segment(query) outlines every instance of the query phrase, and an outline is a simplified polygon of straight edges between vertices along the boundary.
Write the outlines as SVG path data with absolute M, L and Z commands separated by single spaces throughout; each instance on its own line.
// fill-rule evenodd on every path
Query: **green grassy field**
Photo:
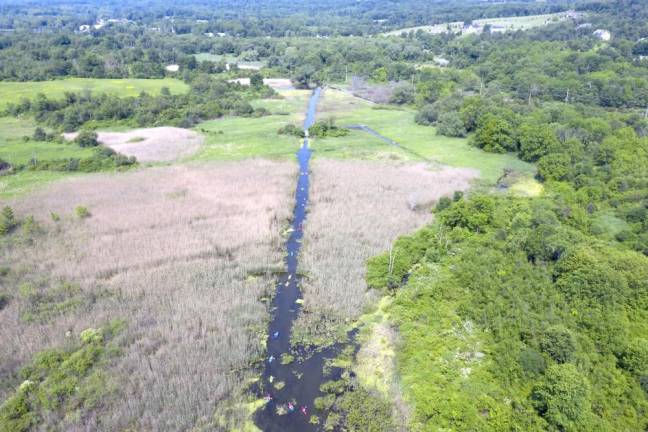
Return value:
M 307 90 L 282 90 L 279 94 L 283 97 L 280 99 L 262 99 L 254 101 L 251 104 L 256 108 L 262 107 L 274 114 L 291 114 L 293 121 L 303 122 L 304 117 L 307 105 L 311 92 Z
M 473 20 L 473 22 L 482 26 L 488 24 L 492 26 L 502 26 L 508 31 L 524 30 L 549 24 L 567 19 L 568 15 L 563 11 L 558 13 L 537 15 L 491 18 Z M 385 33 L 388 36 L 397 36 L 403 33 L 415 32 L 419 30 L 433 34 L 447 33 L 449 26 L 452 33 L 460 33 L 463 29 L 463 22 L 451 22 L 427 26 L 422 26 L 399 29 Z
M 204 122 L 194 128 L 205 135 L 206 139 L 201 150 L 190 159 L 197 160 L 233 160 L 256 157 L 275 158 L 281 158 L 292 157 L 299 148 L 301 141 L 298 137 L 277 134 L 277 130 L 292 120 L 290 116 L 272 115 L 259 118 L 252 118 L 230 117 Z
M 289 90 L 280 92 L 284 99 L 269 99 L 254 101 L 252 105 L 265 108 L 274 115 L 257 118 L 227 117 L 201 123 L 194 129 L 206 136 L 205 142 L 201 150 L 189 159 L 195 160 L 233 160 L 254 157 L 281 158 L 293 157 L 301 144 L 302 140 L 298 137 L 277 134 L 278 129 L 289 123 L 297 125 L 302 125 L 310 91 Z
M 1 200 L 14 198 L 28 193 L 38 188 L 43 187 L 52 182 L 71 177 L 79 174 L 45 171 L 26 171 L 15 175 L 10 175 L 0 176 L 0 198 Z
M 168 87 L 172 93 L 183 93 L 188 91 L 189 86 L 182 81 L 170 78 L 160 79 L 103 79 L 81 78 L 66 78 L 68 79 L 33 82 L 0 82 L 0 109 L 11 103 L 17 103 L 23 98 L 31 99 L 39 93 L 44 93 L 47 97 L 55 99 L 63 97 L 65 92 L 77 92 L 89 90 L 95 93 L 105 93 L 114 94 L 121 97 L 136 96 L 143 91 L 152 94 L 159 94 L 162 87 Z
M 88 148 L 82 148 L 73 143 L 65 143 L 34 141 L 26 141 L 22 138 L 26 136 L 32 137 L 36 124 L 31 118 L 0 117 L 0 158 L 14 165 L 24 164 L 33 158 L 39 161 L 69 158 L 73 157 L 78 158 L 90 156 L 94 150 Z M 73 174 L 59 172 L 37 171 L 22 171 L 15 174 L 0 176 L 0 199 L 5 199 L 26 193 L 38 187 Z
M 63 159 L 73 157 L 86 157 L 92 155 L 92 149 L 88 148 L 82 148 L 73 143 L 66 143 L 35 141 L 31 140 L 25 141 L 23 137 L 32 135 L 36 126 L 33 120 L 25 118 L 2 117 L 0 120 L 0 158 L 14 165 L 27 163 L 30 159 L 43 160 Z
M 434 127 L 417 125 L 414 121 L 415 112 L 411 110 L 378 109 L 366 102 L 358 104 L 357 99 L 335 90 L 326 90 L 326 101 L 319 115 L 320 119 L 334 117 L 339 126 L 358 124 L 366 125 L 383 135 L 395 141 L 404 147 L 428 159 L 450 166 L 473 168 L 479 170 L 483 180 L 492 184 L 502 175 L 505 167 L 529 176 L 535 172 L 534 166 L 517 159 L 515 155 L 487 153 L 469 145 L 467 139 L 438 136 Z M 374 156 L 397 158 L 416 159 L 416 156 L 398 149 L 362 131 L 353 131 L 348 137 L 330 138 L 312 140 L 312 147 L 317 154 L 335 157 L 371 157 L 372 151 Z

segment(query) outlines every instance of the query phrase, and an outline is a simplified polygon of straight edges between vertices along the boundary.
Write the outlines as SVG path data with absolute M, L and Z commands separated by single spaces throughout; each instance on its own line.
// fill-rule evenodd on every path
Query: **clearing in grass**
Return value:
M 126 156 L 134 156 L 139 162 L 166 162 L 187 157 L 198 151 L 204 140 L 203 136 L 194 131 L 173 127 L 158 127 L 151 128 L 136 129 L 124 132 L 97 132 L 99 142 Z M 70 140 L 74 139 L 79 133 L 69 133 L 64 136 Z

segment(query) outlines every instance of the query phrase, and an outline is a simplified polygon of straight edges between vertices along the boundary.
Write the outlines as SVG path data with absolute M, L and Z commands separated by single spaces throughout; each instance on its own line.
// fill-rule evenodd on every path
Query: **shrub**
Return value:
M 525 124 L 520 129 L 518 135 L 519 153 L 520 159 L 530 162 L 534 162 L 549 153 L 553 153 L 560 145 L 552 128 L 546 125 L 538 126 L 529 124 Z
M 10 299 L 9 295 L 5 293 L 0 293 L 0 311 L 6 307 L 9 303 Z
M 567 328 L 560 326 L 554 326 L 547 329 L 542 336 L 540 343 L 541 349 L 558 363 L 566 363 L 572 360 L 576 350 L 576 343 L 573 335 Z
M 99 343 L 103 342 L 103 333 L 102 329 L 88 328 L 80 333 L 80 338 L 83 343 L 90 344 L 95 343 Z
M 531 348 L 526 348 L 520 353 L 519 360 L 520 365 L 522 369 L 525 374 L 533 376 L 541 374 L 545 371 L 546 365 L 544 357 L 537 351 Z
M 395 88 L 390 98 L 390 103 L 401 105 L 410 103 L 414 102 L 415 96 L 415 89 L 412 85 L 408 84 L 402 84 Z
M 430 125 L 436 122 L 438 118 L 438 114 L 435 108 L 432 104 L 427 104 L 429 105 L 425 105 L 420 109 L 415 118 L 415 122 L 422 125 Z
M 255 73 L 250 76 L 250 84 L 252 87 L 257 89 L 263 87 L 264 83 L 263 77 L 260 73 Z
M 571 364 L 562 364 L 549 367 L 545 376 L 545 380 L 534 388 L 532 398 L 536 409 L 550 425 L 565 432 L 591 430 L 590 418 L 591 414 L 591 405 L 589 397 L 590 387 L 586 378 Z
M 78 218 L 83 219 L 87 218 L 91 216 L 91 214 L 87 208 L 83 206 L 78 206 L 75 208 L 75 212 Z
M 74 140 L 80 147 L 95 147 L 99 145 L 98 139 L 97 141 L 98 136 L 96 132 L 87 130 L 81 130 L 78 134 Z
M 511 152 L 516 150 L 516 143 L 513 137 L 513 127 L 508 121 L 504 119 L 491 114 L 486 114 L 479 122 L 474 136 L 473 137 L 472 144 L 488 152 L 499 153 Z
M 478 196 L 468 200 L 461 200 L 456 202 L 440 215 L 444 224 L 452 228 L 457 227 L 465 228 L 471 231 L 478 232 L 484 232 L 493 219 L 495 204 L 493 198 L 486 196 Z
M 345 430 L 374 432 L 389 431 L 394 430 L 394 424 L 392 416 L 392 408 L 391 404 L 380 397 L 372 394 L 361 388 L 359 388 L 354 391 L 345 393 L 338 401 L 339 408 L 346 414 L 343 418 L 346 426 Z
M 331 118 L 323 121 L 319 121 L 309 128 L 309 136 L 314 137 L 338 137 L 345 136 L 349 134 L 349 130 L 347 129 L 338 127 L 335 123 L 335 120 Z
M 12 208 L 8 206 L 5 206 L 0 213 L 0 235 L 5 235 L 10 233 L 17 225 L 17 221 L 14 215 Z
M 621 367 L 637 376 L 648 375 L 648 340 L 642 339 L 636 339 L 627 345 L 619 357 L 619 363 Z
M 450 198 L 446 197 L 441 197 L 438 201 L 436 205 L 434 210 L 435 212 L 439 212 L 444 210 L 452 205 L 452 201 Z
M 443 113 L 439 118 L 437 128 L 437 134 L 450 137 L 464 137 L 467 135 L 467 131 L 464 125 L 463 121 L 458 113 L 454 112 Z
M 304 130 L 292 124 L 288 124 L 278 129 L 277 133 L 281 135 L 291 135 L 296 136 L 302 138 L 305 136 Z
M 2 171 L 6 171 L 10 169 L 12 167 L 10 163 L 2 159 L 0 159 L 0 173 L 1 175 Z
M 38 232 L 40 228 L 38 224 L 35 220 L 33 216 L 30 215 L 25 218 L 22 222 L 21 226 L 23 235 L 29 237 L 33 235 Z
M 558 153 L 556 154 L 551 154 L 541 157 L 538 163 L 538 175 L 544 180 L 556 180 L 558 181 L 565 180 L 569 174 L 571 166 L 571 158 L 566 154 Z
M 37 141 L 44 141 L 48 139 L 48 135 L 47 134 L 41 127 L 37 127 L 34 132 L 32 138 Z

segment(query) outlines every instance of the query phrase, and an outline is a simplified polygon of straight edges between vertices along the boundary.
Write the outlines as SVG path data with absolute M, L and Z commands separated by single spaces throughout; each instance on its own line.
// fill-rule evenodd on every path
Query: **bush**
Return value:
M 390 431 L 394 430 L 394 424 L 392 416 L 392 408 L 391 404 L 380 397 L 372 394 L 361 388 L 359 388 L 354 391 L 345 393 L 339 400 L 337 404 L 340 410 L 345 414 L 343 417 L 346 428 L 343 430 L 375 432 Z
M 44 141 L 48 139 L 48 135 L 47 134 L 41 127 L 37 127 L 34 132 L 32 138 L 37 141 Z
M 427 104 L 429 105 L 425 105 L 420 109 L 415 118 L 415 122 L 422 125 L 431 125 L 436 122 L 438 118 L 438 114 L 435 108 L 432 104 Z
M 446 225 L 453 228 L 458 227 L 465 228 L 471 231 L 478 232 L 484 232 L 492 221 L 495 205 L 493 198 L 486 196 L 477 196 L 467 200 L 461 200 L 456 202 L 441 214 L 442 221 Z
M 444 210 L 452 205 L 452 201 L 450 198 L 446 197 L 441 197 L 438 201 L 435 207 L 434 212 L 439 212 Z
M 0 293 L 0 311 L 6 307 L 9 303 L 10 299 L 9 295 L 5 293 Z
M 390 103 L 401 105 L 410 103 L 414 102 L 415 98 L 415 89 L 412 85 L 408 84 L 402 84 L 395 88 L 390 98 Z
M 458 113 L 454 112 L 443 113 L 439 118 L 437 128 L 437 134 L 446 136 L 451 137 L 464 137 L 467 135 L 467 131 L 464 125 L 463 121 Z
M 83 219 L 88 218 L 92 215 L 91 214 L 87 208 L 83 206 L 77 206 L 75 209 L 75 214 L 76 214 L 78 218 Z
M 591 430 L 590 418 L 591 414 L 591 404 L 589 398 L 590 387 L 586 378 L 571 364 L 562 364 L 549 367 L 545 376 L 545 380 L 534 388 L 532 398 L 536 409 L 545 419 L 549 424 L 557 429 L 565 432 Z
M 250 80 L 250 85 L 254 88 L 258 89 L 262 87 L 263 87 L 264 83 L 263 77 L 260 73 L 255 73 L 251 75 Z
M 553 130 L 550 126 L 544 125 L 540 126 L 528 124 L 524 124 L 520 129 L 518 135 L 519 155 L 521 159 L 530 162 L 534 162 L 547 154 L 552 153 L 559 147 L 559 143 Z
M 520 365 L 524 373 L 528 375 L 535 376 L 540 374 L 544 372 L 546 367 L 546 363 L 544 357 L 537 351 L 531 348 L 526 348 L 520 353 L 519 360 Z
M 551 154 L 541 157 L 538 163 L 538 173 L 541 179 L 546 180 L 555 180 L 559 181 L 564 180 L 568 177 L 571 166 L 571 159 L 568 154 L 559 153 L 555 154 Z
M 14 215 L 12 208 L 8 206 L 5 206 L 0 213 L 0 235 L 5 235 L 10 233 L 17 225 L 17 221 Z
M 301 138 L 305 137 L 305 133 L 304 133 L 303 129 L 300 128 L 292 124 L 288 124 L 278 129 L 277 133 L 281 135 L 291 135 L 296 136 Z
M 637 376 L 648 375 L 648 340 L 642 339 L 636 339 L 628 344 L 619 357 L 619 363 L 622 368 Z
M 74 140 L 80 147 L 95 147 L 99 145 L 98 139 L 97 141 L 98 136 L 96 132 L 87 130 L 81 130 L 78 134 Z
M 516 150 L 516 143 L 513 137 L 513 127 L 508 121 L 492 114 L 486 114 L 479 122 L 471 144 L 488 152 L 499 153 L 511 152 Z
M 542 336 L 540 343 L 540 346 L 543 352 L 547 354 L 558 363 L 566 363 L 572 360 L 576 350 L 576 343 L 573 335 L 567 328 L 560 326 L 555 326 L 547 329 Z
M 345 136 L 349 134 L 349 130 L 347 129 L 338 127 L 335 123 L 335 120 L 331 118 L 323 121 L 319 121 L 314 124 L 309 130 L 309 136 L 314 137 L 338 137 Z

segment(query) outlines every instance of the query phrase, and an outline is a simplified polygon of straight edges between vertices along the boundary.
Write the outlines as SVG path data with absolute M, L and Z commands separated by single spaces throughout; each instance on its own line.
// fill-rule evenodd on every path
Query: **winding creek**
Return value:
M 339 374 L 339 370 L 333 368 L 327 376 L 324 372 L 325 360 L 334 358 L 344 345 L 336 345 L 308 353 L 301 347 L 291 347 L 290 338 L 293 324 L 300 311 L 300 277 L 297 273 L 299 253 L 303 236 L 303 224 L 306 219 L 309 196 L 309 162 L 312 154 L 309 144 L 307 131 L 315 122 L 317 105 L 322 89 L 316 88 L 310 98 L 304 125 L 306 136 L 297 154 L 299 165 L 299 172 L 290 234 L 286 242 L 285 273 L 279 278 L 272 304 L 271 319 L 268 330 L 267 351 L 262 378 L 261 391 L 267 402 L 255 415 L 254 422 L 262 431 L 317 431 L 319 426 L 308 423 L 313 412 L 314 399 L 322 394 L 319 389 L 321 384 Z M 283 354 L 294 354 L 296 359 L 288 364 L 282 364 Z

